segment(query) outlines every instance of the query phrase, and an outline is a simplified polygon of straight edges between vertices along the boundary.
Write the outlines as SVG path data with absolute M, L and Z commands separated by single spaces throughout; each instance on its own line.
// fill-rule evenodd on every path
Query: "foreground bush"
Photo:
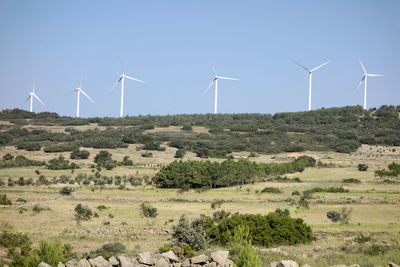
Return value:
M 225 245 L 229 242 L 231 233 L 240 225 L 248 225 L 253 244 L 263 246 L 292 245 L 302 243 L 307 243 L 311 241 L 313 237 L 311 228 L 300 218 L 296 219 L 290 217 L 284 214 L 279 214 L 274 212 L 266 215 L 242 214 L 236 213 L 228 217 L 221 220 L 217 225 L 207 222 L 205 230 L 211 241 L 217 244 Z
M 249 226 L 245 225 L 238 225 L 234 230 L 230 238 L 229 243 L 229 247 L 231 248 L 233 256 L 233 260 L 236 266 L 241 267 L 261 267 L 262 265 L 261 259 L 255 250 L 252 246 L 252 241 L 250 233 Z
M 187 219 L 185 215 L 182 215 L 177 225 L 172 227 L 172 237 L 174 241 L 175 245 L 182 246 L 185 244 L 189 245 L 192 248 L 196 250 L 205 249 L 207 244 L 206 239 L 206 235 L 204 229 L 205 225 L 205 221 L 203 217 L 195 219 L 191 222 Z

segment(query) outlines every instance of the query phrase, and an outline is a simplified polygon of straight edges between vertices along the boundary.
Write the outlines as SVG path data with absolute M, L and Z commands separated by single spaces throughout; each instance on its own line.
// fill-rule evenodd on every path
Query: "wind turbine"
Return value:
M 121 96 L 120 113 L 120 117 L 124 116 L 123 115 L 123 111 L 124 97 L 124 83 L 126 78 L 132 80 L 143 83 L 146 83 L 143 81 L 138 79 L 125 75 L 123 69 L 122 70 L 122 65 L 121 63 L 121 68 L 122 74 L 121 74 L 119 79 L 117 80 L 112 88 L 113 89 L 117 86 L 120 81 L 121 83 Z
M 82 79 L 81 79 L 79 87 L 72 91 L 66 94 L 70 94 L 76 92 L 77 92 L 77 102 L 76 115 L 77 119 L 79 117 L 80 103 L 80 93 L 81 93 L 88 98 L 91 102 L 96 103 L 81 89 L 82 85 Z
M 204 94 L 206 94 L 210 88 L 211 88 L 214 83 L 215 85 L 215 90 L 214 107 L 214 114 L 217 114 L 218 93 L 218 81 L 219 79 L 224 80 L 240 80 L 236 78 L 235 78 L 220 76 L 217 75 L 215 70 L 211 62 L 210 63 L 211 67 L 214 74 L 214 78 L 209 86 L 206 90 Z
M 364 72 L 364 74 L 357 88 L 358 89 L 364 81 L 364 100 L 363 107 L 365 111 L 366 109 L 366 105 L 367 98 L 366 100 L 367 88 L 367 77 L 380 77 L 385 75 L 375 74 L 368 74 L 366 70 L 366 69 L 362 63 L 360 59 L 359 60 L 359 61 Z
M 329 61 L 328 61 L 320 65 L 319 66 L 312 69 L 310 69 L 297 62 L 293 60 L 293 62 L 300 66 L 301 67 L 308 71 L 309 75 L 309 89 L 308 106 L 308 111 L 312 110 L 311 109 L 311 96 L 312 78 L 312 72 L 316 70 L 329 63 L 331 62 Z
M 31 92 L 29 92 L 29 97 L 26 99 L 25 104 L 29 99 L 30 101 L 30 112 L 32 112 L 33 104 L 33 98 L 36 98 L 44 107 L 44 104 L 40 99 L 35 93 L 35 85 L 33 82 L 33 88 Z

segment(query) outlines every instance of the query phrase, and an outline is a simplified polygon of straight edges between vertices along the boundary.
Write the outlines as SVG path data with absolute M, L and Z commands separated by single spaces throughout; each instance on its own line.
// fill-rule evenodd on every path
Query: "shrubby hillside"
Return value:
M 399 116 L 400 106 L 383 106 L 378 109 L 363 110 L 360 106 L 347 106 L 349 107 L 323 109 L 307 112 L 296 112 L 269 114 L 208 114 L 152 116 L 151 115 L 119 118 L 80 118 L 62 117 L 55 113 L 43 112 L 37 114 L 17 109 L 0 111 L 0 121 L 7 121 L 13 124 L 0 124 L 0 146 L 13 145 L 19 149 L 32 150 L 38 150 L 42 149 L 46 152 L 74 151 L 79 147 L 89 147 L 107 149 L 127 147 L 131 143 L 143 144 L 143 148 L 147 150 L 158 150 L 162 151 L 165 147 L 160 146 L 163 142 L 178 149 L 193 151 L 200 157 L 225 157 L 233 151 L 247 151 L 263 153 L 294 152 L 309 150 L 331 150 L 344 153 L 352 152 L 362 144 L 375 144 L 400 146 L 400 121 Z M 65 126 L 65 132 L 53 132 L 45 130 L 28 130 L 22 126 L 28 125 Z M 72 126 L 94 124 L 108 127 L 104 130 L 94 129 L 79 131 Z M 183 128 L 180 132 L 162 131 L 146 132 L 146 130 L 171 126 L 178 126 Z M 199 133 L 192 130 L 193 126 L 201 126 L 207 128 L 209 133 Z

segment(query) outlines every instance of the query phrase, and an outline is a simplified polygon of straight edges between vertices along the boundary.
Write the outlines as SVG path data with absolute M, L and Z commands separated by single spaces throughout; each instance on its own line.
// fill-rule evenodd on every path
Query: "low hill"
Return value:
M 127 116 L 123 118 L 78 118 L 64 117 L 50 112 L 33 113 L 18 109 L 0 111 L 0 146 L 15 146 L 20 149 L 31 150 L 43 150 L 47 152 L 55 152 L 72 151 L 80 147 L 88 147 L 105 149 L 124 148 L 131 144 L 143 144 L 143 150 L 162 150 L 165 144 L 182 150 L 195 152 L 198 157 L 226 157 L 233 151 L 245 151 L 263 153 L 298 152 L 306 150 L 317 151 L 324 151 L 331 150 L 344 153 L 349 153 L 359 148 L 363 144 L 400 146 L 400 121 L 399 116 L 400 106 L 383 106 L 378 109 L 363 110 L 360 106 L 347 106 L 349 107 L 322 109 L 308 112 L 297 112 L 269 114 L 207 114 L 152 116 Z

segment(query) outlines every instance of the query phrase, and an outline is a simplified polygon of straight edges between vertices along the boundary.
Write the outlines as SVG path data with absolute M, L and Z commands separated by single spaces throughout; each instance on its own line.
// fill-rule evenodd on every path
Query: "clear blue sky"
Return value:
M 243 0 L 119 1 L 65 1 L 40 0 L 34 1 L 0 0 L 0 109 L 18 108 L 29 109 L 28 103 L 24 103 L 35 79 L 37 84 L 37 94 L 46 103 L 44 107 L 35 101 L 34 111 L 49 111 L 74 117 L 76 96 L 64 94 L 78 86 L 82 72 L 84 76 L 83 89 L 96 101 L 96 105 L 83 98 L 81 102 L 81 117 L 115 117 L 119 116 L 120 88 L 109 91 L 120 73 L 120 57 L 126 74 L 147 81 L 146 85 L 127 80 L 125 91 L 125 115 L 212 113 L 214 93 L 203 94 L 213 77 L 208 60 L 212 60 L 218 74 L 240 78 L 240 81 L 220 81 L 219 86 L 219 112 L 224 113 L 270 113 L 307 110 L 308 73 L 290 61 L 294 59 L 307 66 L 314 67 L 329 59 L 333 61 L 313 74 L 313 109 L 362 104 L 363 89 L 355 90 L 362 76 L 362 70 L 358 62 L 360 57 L 369 72 L 386 75 L 381 78 L 368 79 L 368 107 L 400 104 L 400 0 L 306 0 L 247 1 Z

